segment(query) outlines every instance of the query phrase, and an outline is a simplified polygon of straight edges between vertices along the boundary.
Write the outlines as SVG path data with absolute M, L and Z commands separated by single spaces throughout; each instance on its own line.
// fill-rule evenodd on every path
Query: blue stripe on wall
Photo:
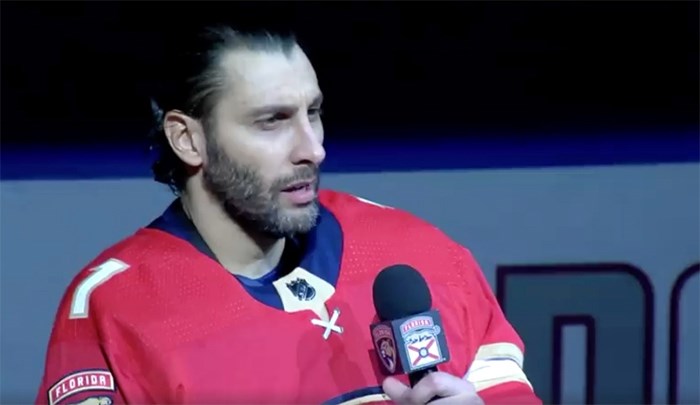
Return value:
M 369 140 L 365 137 L 358 142 L 329 140 L 326 144 L 328 156 L 323 168 L 327 172 L 359 172 L 534 167 L 685 162 L 700 162 L 700 140 L 696 129 L 687 131 L 661 132 L 650 134 L 615 134 L 607 136 L 525 137 L 438 138 L 420 137 Z M 74 179 L 150 177 L 150 158 L 143 146 L 123 145 L 102 145 L 66 148 L 41 146 L 23 147 L 2 147 L 0 179 Z

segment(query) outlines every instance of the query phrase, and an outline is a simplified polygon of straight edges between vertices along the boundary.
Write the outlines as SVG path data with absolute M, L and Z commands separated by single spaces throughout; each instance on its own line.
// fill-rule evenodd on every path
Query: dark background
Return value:
M 600 403 L 619 403 L 622 391 L 636 404 L 653 388 L 654 403 L 672 403 L 674 380 L 689 403 L 695 402 L 697 363 L 682 361 L 664 366 L 673 354 L 697 359 L 697 315 L 692 286 L 674 300 L 668 296 L 672 284 L 684 279 L 684 267 L 698 262 L 698 213 L 700 145 L 698 134 L 698 2 L 663 1 L 373 2 L 237 3 L 231 2 L 0 2 L 1 96 L 0 198 L 2 230 L 0 403 L 31 402 L 35 395 L 56 305 L 74 273 L 100 250 L 153 219 L 172 198 L 166 187 L 149 181 L 151 156 L 145 153 L 150 114 L 148 99 L 150 82 L 165 71 L 166 50 L 174 48 L 203 22 L 226 22 L 252 28 L 291 29 L 297 33 L 317 69 L 325 95 L 328 158 L 323 171 L 350 175 L 324 177 L 323 185 L 408 210 L 439 227 L 472 250 L 492 282 L 498 266 L 550 266 L 565 260 L 583 264 L 613 261 L 640 266 L 624 283 L 635 292 L 625 295 L 616 276 L 593 281 L 598 295 L 580 299 L 579 283 L 547 284 L 572 299 L 555 306 L 543 301 L 549 312 L 575 306 L 599 310 L 609 282 L 622 303 L 639 296 L 640 279 L 652 284 L 655 335 L 643 352 L 654 359 L 653 369 L 622 361 L 620 356 L 642 347 L 641 309 L 630 312 L 617 324 L 596 323 L 596 331 L 622 340 L 597 340 L 597 354 L 620 366 L 619 378 L 605 378 L 600 363 L 592 384 Z M 567 364 L 566 379 L 582 377 L 581 346 L 566 338 L 564 360 L 545 343 L 552 335 L 537 324 L 535 299 L 548 293 L 508 286 L 506 313 L 523 333 L 527 348 L 525 368 L 544 399 L 577 387 L 551 386 L 550 364 Z M 640 371 L 653 374 L 653 385 L 640 380 Z M 679 340 L 668 329 L 677 320 Z M 636 380 L 640 389 L 623 390 Z M 425 168 L 435 173 L 412 173 Z M 478 168 L 499 168 L 475 173 Z
M 385 136 L 448 134 L 465 137 L 487 134 L 561 137 L 575 132 L 593 137 L 613 131 L 638 135 L 650 131 L 695 131 L 698 127 L 698 2 L 598 2 L 312 2 L 298 3 L 169 2 L 2 2 L 2 145 L 93 143 L 142 141 L 149 129 L 148 85 L 161 70 L 166 50 L 178 44 L 178 37 L 207 22 L 228 22 L 243 27 L 294 30 L 314 63 L 326 97 L 325 120 L 329 137 L 369 137 L 383 131 Z

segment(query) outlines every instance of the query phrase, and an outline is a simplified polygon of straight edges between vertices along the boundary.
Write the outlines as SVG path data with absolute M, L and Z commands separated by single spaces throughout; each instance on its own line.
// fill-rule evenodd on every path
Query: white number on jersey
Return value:
M 88 316 L 90 295 L 94 289 L 108 280 L 116 274 L 125 270 L 130 267 L 125 263 L 116 259 L 110 259 L 89 271 L 93 272 L 87 277 L 76 287 L 71 304 L 69 319 L 87 318 Z
M 370 200 L 357 196 L 355 196 L 356 199 L 364 203 L 387 209 L 391 209 L 392 207 L 380 204 Z

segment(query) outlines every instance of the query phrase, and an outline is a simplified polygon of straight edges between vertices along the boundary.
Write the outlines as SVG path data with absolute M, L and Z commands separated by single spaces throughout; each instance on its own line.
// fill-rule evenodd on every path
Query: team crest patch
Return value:
M 392 374 L 396 371 L 397 355 L 395 342 L 393 336 L 391 327 L 384 325 L 379 325 L 372 330 L 373 341 L 378 355 L 383 365 L 389 374 Z
M 298 278 L 286 284 L 294 296 L 301 301 L 309 301 L 313 299 L 316 295 L 316 291 L 306 280 L 301 278 Z
M 100 397 L 90 397 L 78 402 L 72 403 L 69 405 L 112 405 L 113 403 L 112 399 L 110 397 L 102 396 Z
M 87 370 L 73 373 L 65 377 L 53 385 L 48 392 L 49 405 L 54 405 L 70 396 L 80 392 L 89 391 L 115 391 L 115 383 L 113 375 L 108 370 Z
M 406 352 L 411 370 L 422 368 L 441 363 L 443 359 L 438 339 L 438 335 L 441 331 L 440 326 L 436 325 L 431 317 L 427 316 L 419 316 L 410 319 L 400 325 L 400 329 L 405 346 L 405 352 Z

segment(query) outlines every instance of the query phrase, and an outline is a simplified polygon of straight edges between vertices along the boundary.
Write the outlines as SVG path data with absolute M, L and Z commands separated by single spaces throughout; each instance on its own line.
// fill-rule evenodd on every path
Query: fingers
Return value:
M 398 404 L 410 404 L 409 399 L 405 398 L 410 394 L 411 388 L 401 382 L 397 379 L 392 377 L 387 377 L 384 381 L 382 385 L 383 390 L 392 400 Z
M 418 382 L 413 388 L 410 397 L 413 403 L 425 404 L 435 397 L 451 397 L 470 392 L 473 388 L 470 383 L 462 379 L 443 372 L 436 372 L 427 375 Z
M 395 378 L 389 377 L 384 381 L 383 386 L 384 392 L 395 402 L 399 404 L 426 404 L 436 397 L 444 398 L 433 402 L 438 405 L 441 403 L 454 403 L 455 397 L 467 399 L 472 398 L 478 399 L 473 385 L 467 381 L 443 372 L 436 372 L 428 375 L 422 379 L 412 388 L 404 384 Z M 463 403 L 471 403 L 468 400 Z

